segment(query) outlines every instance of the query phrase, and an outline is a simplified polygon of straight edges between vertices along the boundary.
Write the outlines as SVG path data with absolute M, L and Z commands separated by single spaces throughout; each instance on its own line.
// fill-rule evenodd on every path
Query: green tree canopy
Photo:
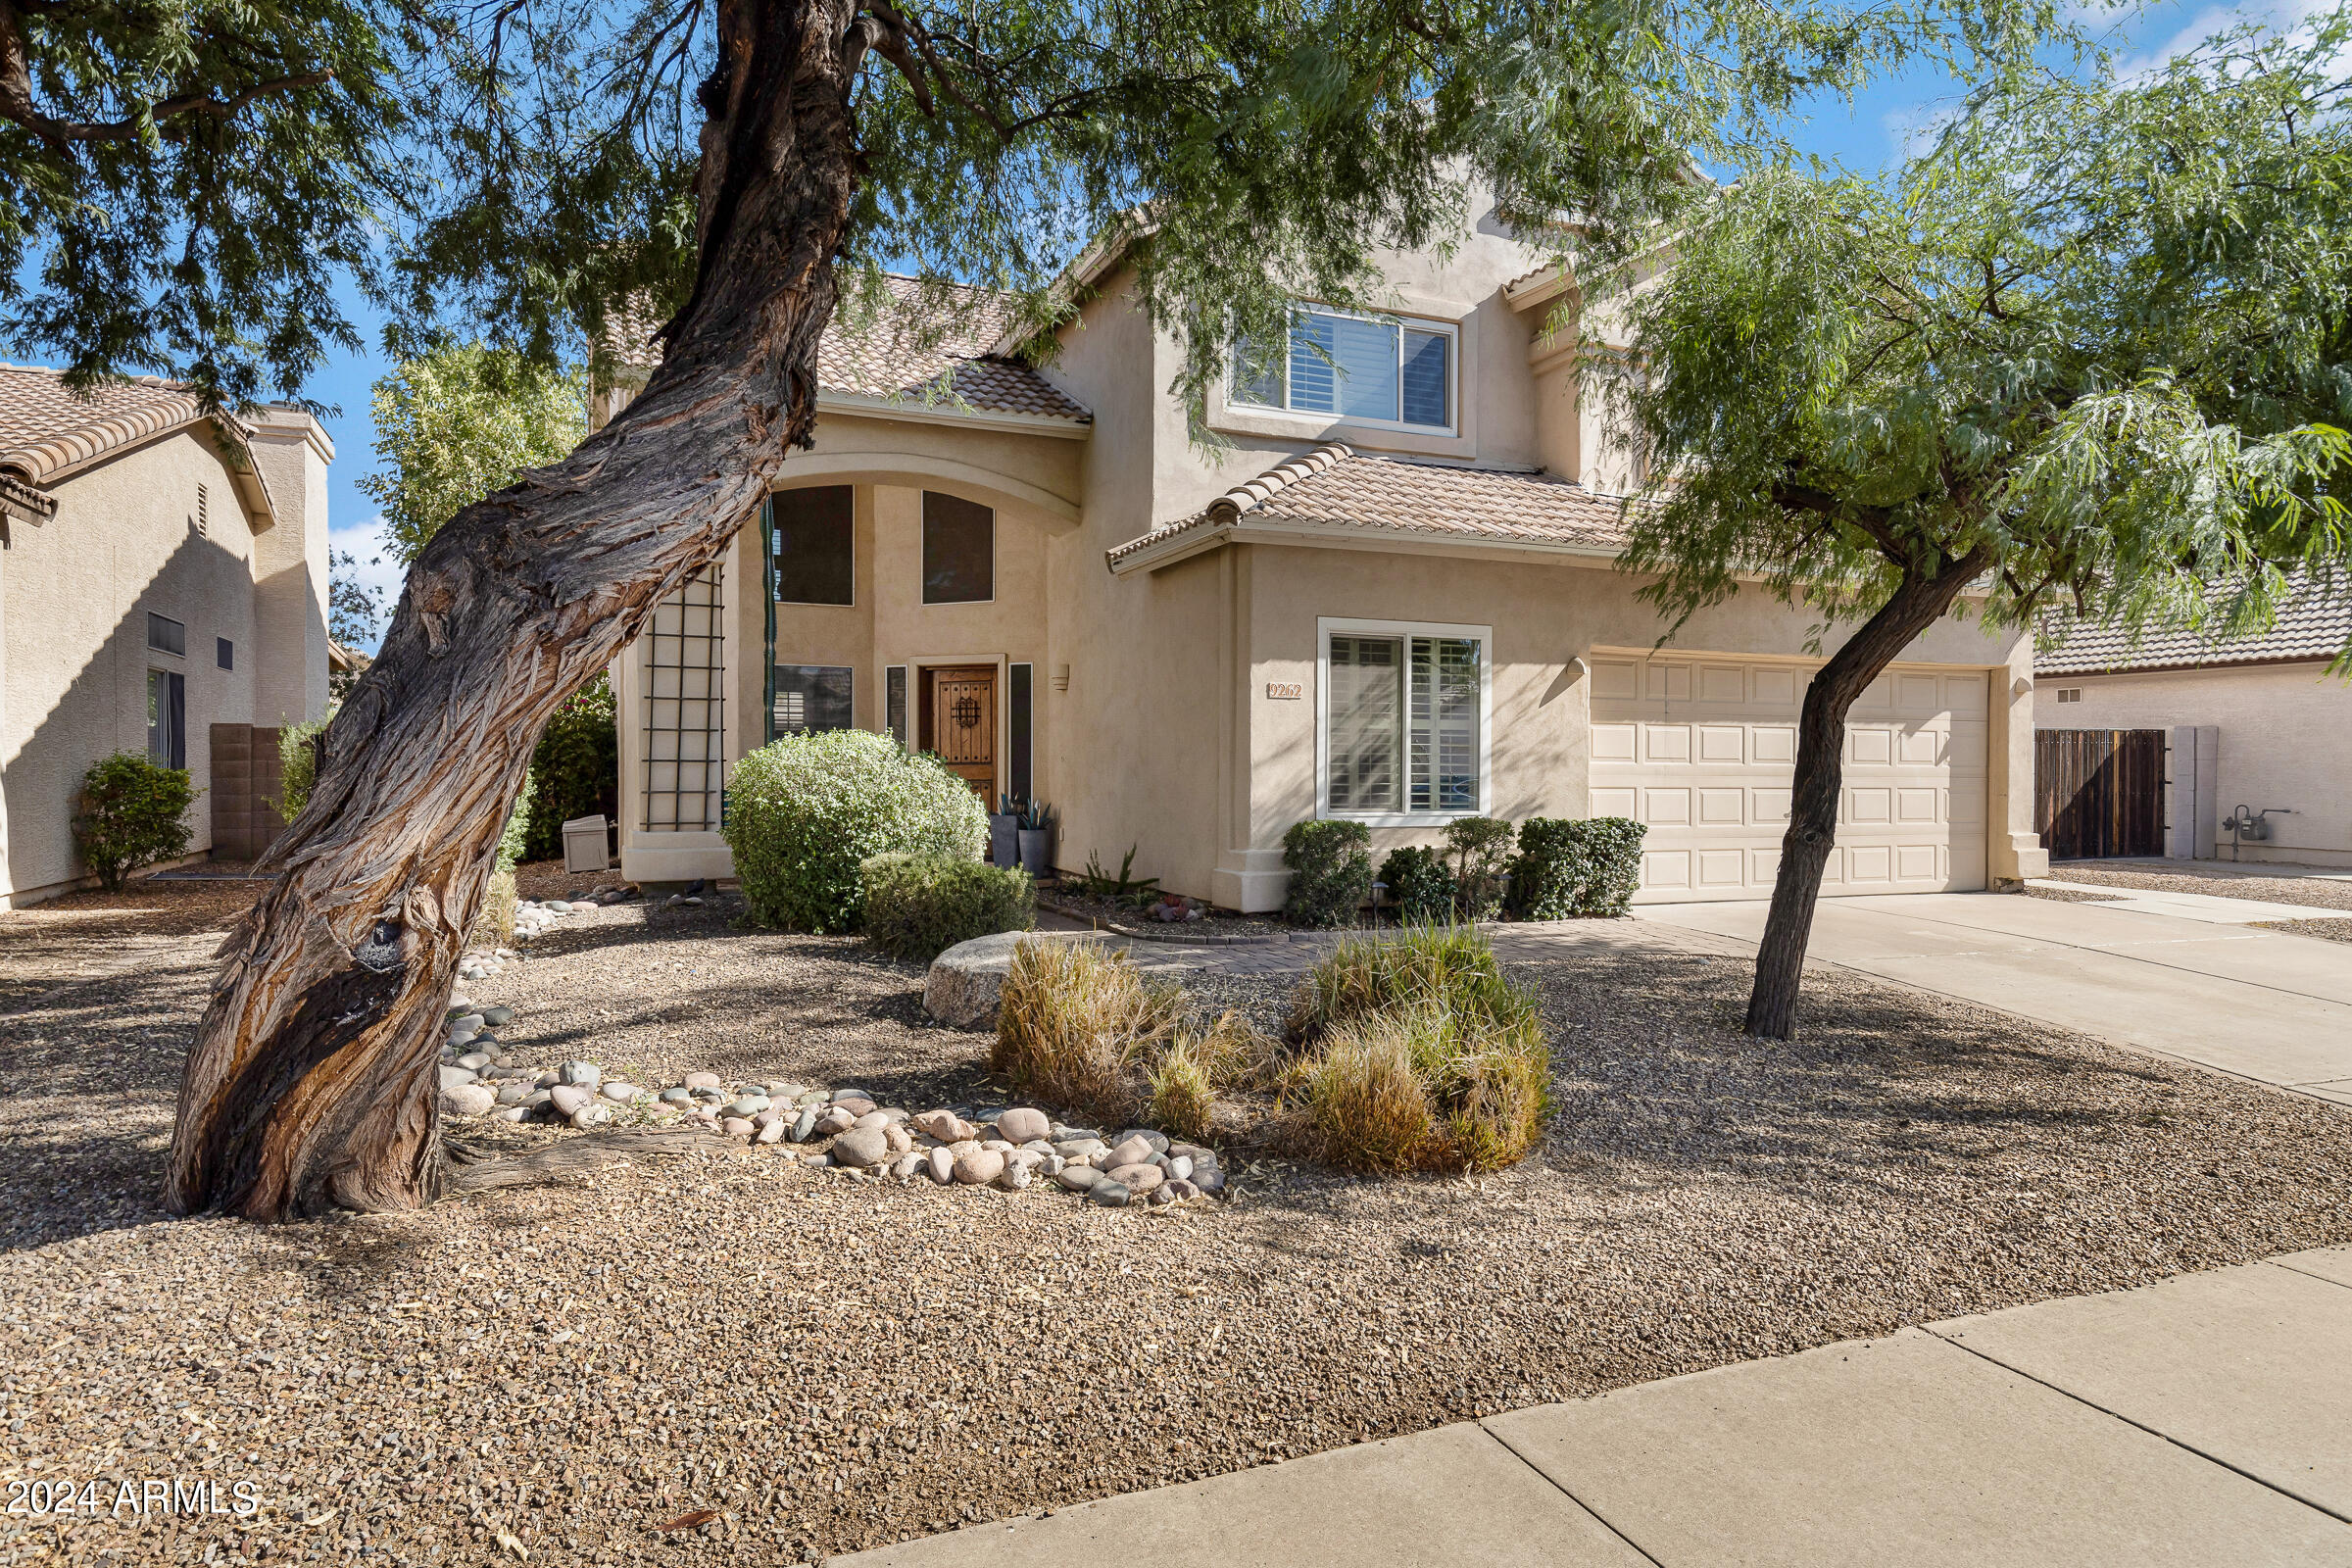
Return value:
M 357 330 L 332 302 L 337 275 L 371 277 L 380 258 L 372 226 L 391 190 L 391 153 L 407 122 L 408 102 L 394 82 L 394 60 L 422 42 L 412 12 L 367 0 L 0 0 L 0 328 L 17 356 L 58 360 L 78 380 L 143 369 L 182 377 L 228 405 L 298 393 L 329 347 L 359 348 Z
M 1883 182 L 1764 166 L 1718 199 L 1677 237 L 1671 266 L 1621 297 L 1641 376 L 1600 372 L 1660 476 L 1634 516 L 1626 564 L 1657 575 L 1646 593 L 1679 614 L 1727 598 L 1746 578 L 1858 629 L 1813 681 L 1773 923 L 1808 922 L 1836 813 L 1837 745 L 1847 704 L 1890 659 L 1958 601 L 1995 625 L 2034 625 L 2052 611 L 2130 626 L 2193 624 L 2227 636 L 2264 624 L 2294 582 L 2328 591 L 2352 564 L 2339 466 L 2352 454 L 2352 127 L 2332 61 L 2349 31 L 2342 10 L 2300 40 L 2242 31 L 2137 82 L 2008 81 L 1984 93 L 1930 152 Z M 1769 1007 L 1749 1022 L 1785 1036 L 1791 1015 Z M 1765 969 L 1788 956 L 1768 932 Z
M 379 471 L 361 477 L 360 487 L 382 506 L 390 549 L 404 565 L 413 563 L 436 530 L 464 507 L 514 482 L 523 470 L 553 463 L 574 449 L 587 430 L 584 376 L 544 368 L 510 351 L 464 345 L 441 348 L 407 362 L 374 384 L 372 402 Z

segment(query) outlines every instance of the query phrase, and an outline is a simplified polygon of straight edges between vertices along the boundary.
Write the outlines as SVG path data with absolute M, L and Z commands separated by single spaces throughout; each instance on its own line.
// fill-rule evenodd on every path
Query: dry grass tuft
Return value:
M 487 885 L 482 906 L 470 935 L 470 943 L 477 946 L 511 946 L 514 936 L 517 907 L 517 891 L 514 873 L 510 870 L 495 870 Z
M 1174 985 L 1143 977 L 1123 953 L 1104 953 L 1092 943 L 1024 940 L 1017 948 L 1002 989 L 999 1033 L 991 1054 L 991 1068 L 1006 1075 L 1017 1093 L 1108 1121 L 1123 1121 L 1137 1114 L 1150 1065 L 1166 1048 L 1182 1012 L 1181 993 Z
M 1198 1052 L 1197 1037 L 1188 1033 L 1179 1036 L 1150 1075 L 1151 1095 L 1146 1114 L 1151 1123 L 1174 1137 L 1199 1143 L 1208 1138 L 1214 1106 L 1211 1069 Z
M 1371 1174 L 1393 1174 L 1436 1164 L 1442 1152 L 1435 1105 L 1417 1067 L 1414 1034 L 1434 1022 L 1428 1014 L 1378 1013 L 1354 1020 L 1326 1036 L 1318 1052 L 1298 1064 L 1294 1081 L 1303 1108 L 1302 1132 L 1307 1153 L 1336 1168 Z
M 1502 1166 L 1524 1157 L 1540 1136 L 1550 1063 L 1533 994 L 1504 977 L 1488 942 L 1470 926 L 1410 927 L 1397 938 L 1345 941 L 1310 974 L 1294 1008 L 1291 1025 L 1300 1055 L 1288 1080 L 1303 1110 L 1300 1132 L 1307 1153 L 1339 1168 L 1369 1171 Z

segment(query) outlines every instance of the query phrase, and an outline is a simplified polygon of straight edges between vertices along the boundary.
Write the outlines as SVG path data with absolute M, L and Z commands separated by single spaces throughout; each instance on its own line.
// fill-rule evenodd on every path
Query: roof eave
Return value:
M 1228 521 L 1212 521 L 1169 531 L 1166 538 L 1106 562 L 1113 576 L 1126 576 L 1138 571 L 1154 572 L 1231 542 L 1279 544 L 1424 555 L 1583 561 L 1614 563 L 1620 551 L 1617 546 L 1592 543 L 1441 533 L 1243 515 Z
M 986 411 L 953 401 L 926 402 L 820 389 L 816 401 L 817 413 L 1029 434 L 1080 441 L 1091 439 L 1092 418 Z

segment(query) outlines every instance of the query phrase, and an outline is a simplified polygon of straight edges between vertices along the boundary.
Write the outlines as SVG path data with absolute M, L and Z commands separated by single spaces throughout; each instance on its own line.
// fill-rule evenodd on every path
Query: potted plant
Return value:
M 1043 880 L 1053 872 L 1052 842 L 1054 824 L 1052 808 L 1043 802 L 1032 801 L 1024 804 L 1018 817 L 1017 834 L 1020 864 L 1034 880 Z
M 1008 795 L 1001 795 L 998 810 L 989 813 L 990 837 L 990 862 L 998 868 L 1011 868 L 1020 862 L 1018 832 L 1025 802 Z

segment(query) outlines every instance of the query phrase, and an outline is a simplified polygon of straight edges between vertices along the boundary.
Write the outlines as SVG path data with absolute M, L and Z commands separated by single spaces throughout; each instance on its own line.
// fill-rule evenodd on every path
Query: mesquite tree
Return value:
M 2221 639 L 2265 624 L 2288 592 L 2335 592 L 2352 555 L 2340 474 L 2352 409 L 2352 132 L 2333 57 L 2347 37 L 2343 13 L 2299 42 L 2241 32 L 2132 85 L 2038 83 L 1986 92 L 1933 149 L 1884 183 L 1759 169 L 1680 233 L 1672 269 L 1625 297 L 1642 374 L 1608 381 L 1657 466 L 1648 508 L 1637 512 L 1626 564 L 1658 574 L 1645 593 L 1682 615 L 1758 581 L 1833 623 L 1859 622 L 1811 680 L 1801 710 L 1793 798 L 1745 1027 L 1766 1039 L 1791 1036 L 1814 904 L 1837 828 L 1845 714 L 1861 691 L 1924 630 L 1955 612 L 2009 626 L 2093 621 L 2196 626 Z
M 1689 192 L 1687 150 L 1755 138 L 1793 95 L 1925 50 L 1957 59 L 2016 58 L 2047 17 L 2033 0 L 1923 1 L 1850 14 L 1760 0 L 1654 0 L 1424 7 L 1396 0 L 648 0 L 628 9 L 582 0 L 502 0 L 443 29 L 415 76 L 418 209 L 392 263 L 404 335 L 422 342 L 443 329 L 549 359 L 570 330 L 609 345 L 644 299 L 667 312 L 660 367 L 625 412 L 569 457 L 459 513 L 417 557 L 380 656 L 334 719 L 311 801 L 270 853 L 281 875 L 234 936 L 184 1075 L 168 1195 L 174 1205 L 274 1217 L 329 1204 L 383 1210 L 427 1201 L 439 1181 L 434 1066 L 443 1006 L 504 816 L 545 717 L 631 639 L 660 599 L 719 554 L 813 428 L 816 345 L 842 292 L 865 298 L 879 259 L 1019 292 L 1040 325 L 1074 305 L 1051 280 L 1088 242 L 1122 246 L 1144 308 L 1186 348 L 1180 387 L 1196 393 L 1219 370 L 1235 331 L 1262 332 L 1296 291 L 1369 305 L 1376 247 L 1425 244 L 1472 220 L 1471 189 L 1535 234 L 1570 211 L 1594 244 L 1641 231 Z

